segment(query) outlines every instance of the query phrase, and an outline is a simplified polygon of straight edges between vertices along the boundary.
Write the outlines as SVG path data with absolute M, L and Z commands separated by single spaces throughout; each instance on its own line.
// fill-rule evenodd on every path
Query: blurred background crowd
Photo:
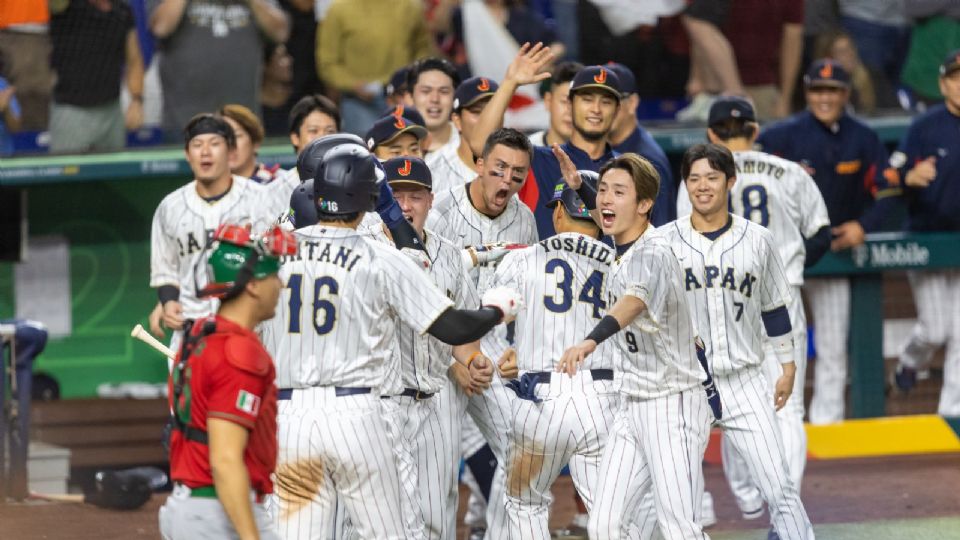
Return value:
M 781 118 L 803 107 L 801 76 L 812 59 L 833 57 L 851 75 L 851 112 L 861 115 L 915 112 L 941 99 L 936 69 L 947 52 L 960 46 L 960 3 L 948 0 L 718 0 L 702 13 L 689 13 L 686 0 L 15 0 L 0 3 L 0 155 L 48 151 L 58 153 L 101 151 L 179 140 L 180 130 L 195 112 L 217 110 L 227 103 L 242 104 L 260 116 L 267 137 L 287 134 L 290 108 L 304 95 L 322 93 L 338 103 L 346 130 L 363 133 L 389 103 L 391 76 L 399 68 L 425 56 L 444 56 L 455 64 L 461 75 L 499 76 L 519 44 L 541 42 L 551 46 L 559 61 L 575 60 L 587 65 L 618 61 L 636 73 L 637 115 L 643 121 L 703 122 L 714 98 L 719 95 L 750 95 L 762 120 Z M 516 120 L 515 125 L 531 131 L 546 128 L 546 113 Z

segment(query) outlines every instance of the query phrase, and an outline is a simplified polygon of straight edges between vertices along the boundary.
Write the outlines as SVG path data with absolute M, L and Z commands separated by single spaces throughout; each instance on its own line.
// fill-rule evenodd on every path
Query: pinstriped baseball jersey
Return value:
M 445 193 L 455 187 L 463 185 L 477 177 L 476 169 L 463 162 L 458 153 L 458 146 L 445 147 L 441 150 L 430 154 L 431 158 L 427 163 L 429 167 L 433 181 L 432 191 L 437 194 Z
M 196 285 L 204 286 L 206 282 L 205 272 L 195 277 L 194 271 L 207 243 L 219 225 L 225 223 L 252 225 L 254 233 L 261 233 L 274 223 L 276 217 L 263 207 L 264 187 L 244 177 L 234 175 L 231 189 L 219 200 L 208 203 L 197 194 L 195 180 L 167 195 L 160 203 L 153 217 L 151 236 L 151 268 L 150 287 L 156 288 L 166 284 L 180 287 L 180 300 L 184 317 L 194 319 L 215 313 L 218 303 L 213 299 L 197 299 L 196 294 Z
M 427 221 L 428 228 L 440 232 L 456 246 L 465 247 L 486 243 L 501 242 L 533 244 L 538 240 L 536 225 L 532 212 L 515 197 L 510 199 L 503 213 L 493 219 L 475 210 L 467 194 L 468 185 L 463 185 L 437 196 Z M 489 288 L 497 263 L 487 263 L 471 270 L 470 275 L 481 294 Z
M 270 212 L 275 218 L 286 214 L 290 206 L 290 198 L 293 192 L 301 183 L 297 169 L 294 167 L 290 169 L 280 171 L 274 181 L 264 186 L 266 193 L 266 202 L 269 206 Z
M 494 278 L 494 285 L 508 286 L 519 292 L 527 303 L 516 319 L 516 349 L 519 369 L 523 371 L 553 371 L 568 344 L 563 337 L 578 335 L 591 328 L 606 314 L 606 280 L 615 256 L 614 250 L 598 240 L 575 233 L 561 233 L 524 249 L 509 253 L 499 265 Z M 614 368 L 613 356 L 595 354 L 587 358 L 581 369 Z
M 676 394 L 697 386 L 706 379 L 696 355 L 695 339 L 698 335 L 683 284 L 680 266 L 670 247 L 669 240 L 662 232 L 651 225 L 614 266 L 610 279 L 611 297 L 609 301 L 610 307 L 623 295 L 633 296 L 644 302 L 646 308 L 633 322 L 614 337 L 620 353 L 622 377 L 621 393 L 646 400 Z
M 278 303 L 275 317 L 262 326 L 262 340 L 277 362 L 277 387 L 301 388 L 315 386 L 370 387 L 379 389 L 384 381 L 385 369 L 394 343 L 396 318 L 403 320 L 417 333 L 424 333 L 442 312 L 452 306 L 453 302 L 432 285 L 420 269 L 402 253 L 352 229 L 327 228 L 319 224 L 296 231 L 300 246 L 300 254 L 285 261 L 279 274 L 285 286 Z
M 772 234 L 785 268 L 788 281 L 791 285 L 802 285 L 805 256 L 804 239 L 814 236 L 819 229 L 830 224 L 825 202 L 813 178 L 798 164 L 773 155 L 757 151 L 733 152 L 737 170 L 737 179 L 730 192 L 731 207 L 734 213 L 769 229 Z M 678 215 L 689 215 L 692 209 L 685 183 L 681 183 L 677 201 Z
M 404 320 L 398 318 L 396 332 L 399 346 L 395 348 L 393 353 L 395 361 L 390 364 L 399 366 L 403 388 L 411 388 L 430 393 L 434 393 L 443 388 L 448 380 L 447 373 L 453 359 L 452 354 L 453 346 L 444 343 L 430 335 L 419 332 Z M 431 265 L 425 270 L 430 279 L 442 293 L 454 302 L 454 306 L 459 309 L 477 309 L 480 305 L 480 299 L 472 282 L 467 277 L 460 252 L 461 250 L 445 239 L 427 229 L 424 236 L 424 246 Z
M 680 265 L 680 274 L 700 337 L 704 341 L 713 372 L 719 375 L 726 375 L 743 368 L 760 365 L 763 358 L 763 342 L 766 337 L 766 331 L 762 324 L 761 313 L 791 303 L 791 293 L 780 257 L 773 245 L 773 236 L 767 229 L 735 215 L 730 215 L 730 227 L 715 240 L 711 240 L 693 229 L 689 215 L 665 226 L 661 230 L 672 246 Z

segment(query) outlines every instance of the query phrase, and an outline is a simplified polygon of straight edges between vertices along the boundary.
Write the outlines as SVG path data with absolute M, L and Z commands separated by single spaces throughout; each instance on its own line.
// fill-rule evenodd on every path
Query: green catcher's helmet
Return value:
M 281 257 L 295 255 L 298 250 L 298 244 L 293 234 L 278 227 L 273 228 L 261 237 L 255 239 L 246 227 L 228 224 L 223 224 L 217 230 L 214 236 L 215 246 L 207 260 L 208 285 L 198 291 L 198 297 L 210 296 L 222 299 L 230 299 L 241 292 L 250 279 L 261 279 L 278 272 L 281 264 Z

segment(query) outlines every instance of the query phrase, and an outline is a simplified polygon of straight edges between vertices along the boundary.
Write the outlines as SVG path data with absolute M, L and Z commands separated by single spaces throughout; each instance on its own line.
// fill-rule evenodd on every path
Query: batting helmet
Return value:
M 292 222 L 295 229 L 299 229 L 303 227 L 316 224 L 318 221 L 317 209 L 313 199 L 314 189 L 314 179 L 310 178 L 294 189 L 289 201 Z
M 314 199 L 319 215 L 339 216 L 374 210 L 379 196 L 379 183 L 383 178 L 383 173 L 376 158 L 367 149 L 351 143 L 338 146 L 327 152 L 320 164 L 314 179 Z
M 216 244 L 207 261 L 209 284 L 198 292 L 198 296 L 212 296 L 227 300 L 239 294 L 251 279 L 262 279 L 279 271 L 281 256 L 297 254 L 298 246 L 293 234 L 275 227 L 260 238 L 253 238 L 248 228 L 236 225 L 224 224 L 217 229 L 214 237 Z
M 359 136 L 348 133 L 338 133 L 321 137 L 308 144 L 301 152 L 298 158 L 296 166 L 301 182 L 314 178 L 317 171 L 326 153 L 334 147 L 344 144 L 353 143 L 366 147 L 365 143 Z

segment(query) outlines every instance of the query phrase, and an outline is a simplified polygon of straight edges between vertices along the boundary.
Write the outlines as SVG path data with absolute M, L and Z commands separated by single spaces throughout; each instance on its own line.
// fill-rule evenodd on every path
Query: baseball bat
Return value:
M 141 324 L 137 324 L 131 332 L 131 336 L 142 341 L 161 353 L 171 360 L 175 358 L 174 352 L 160 342 L 146 331 Z

